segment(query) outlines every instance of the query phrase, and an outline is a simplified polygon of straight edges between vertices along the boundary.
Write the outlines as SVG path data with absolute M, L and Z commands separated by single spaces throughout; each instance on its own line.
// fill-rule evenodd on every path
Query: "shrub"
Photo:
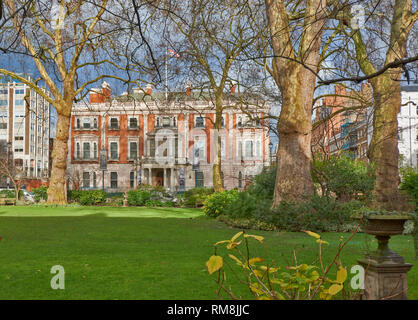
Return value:
M 236 200 L 238 196 L 238 191 L 234 189 L 232 190 L 227 190 L 215 193 L 207 197 L 204 203 L 204 207 L 203 209 L 206 215 L 212 217 L 216 217 L 222 214 L 224 214 L 229 205 Z
M 255 177 L 254 181 L 247 190 L 239 193 L 236 200 L 230 204 L 226 210 L 231 217 L 236 219 L 239 218 L 259 218 L 269 214 L 273 197 L 276 174 L 276 167 L 272 168 L 264 168 L 262 172 Z
M 146 201 L 150 200 L 151 196 L 151 192 L 146 190 L 139 189 L 137 190 L 130 190 L 128 193 L 128 198 L 127 198 L 129 206 L 141 206 L 145 205 Z
M 375 182 L 376 175 L 374 166 L 366 162 L 353 159 L 347 153 L 340 156 L 332 156 L 328 159 L 324 159 L 318 156 L 312 161 L 311 172 L 313 180 L 321 186 L 322 195 L 329 196 L 331 192 L 335 193 L 337 199 L 346 201 L 353 199 L 370 199 L 371 197 Z
M 208 196 L 214 193 L 214 189 L 212 188 L 207 188 L 202 187 L 198 188 L 195 188 L 185 191 L 184 196 L 184 205 L 188 207 L 198 207 L 202 206 L 207 196 Z
M 105 203 L 107 196 L 107 195 L 104 191 L 100 190 L 83 190 L 81 191 L 80 200 L 80 204 L 85 205 L 96 205 L 100 204 Z
M 406 168 L 401 170 L 402 176 L 402 181 L 399 187 L 399 189 L 404 191 L 408 195 L 418 208 L 418 169 L 410 168 Z
M 288 231 L 296 231 L 309 230 L 317 232 L 331 231 L 340 232 L 351 231 L 349 230 L 355 227 L 350 216 L 364 205 L 358 201 L 354 201 L 343 203 L 339 202 L 331 198 L 316 196 L 312 196 L 308 201 L 296 203 L 282 201 L 276 209 L 272 210 L 272 214 L 264 218 L 265 222 L 273 223 L 278 229 Z
M 68 200 L 72 200 L 73 201 L 78 202 L 83 205 L 96 205 L 105 203 L 107 196 L 106 192 L 102 190 L 70 190 L 67 192 L 67 196 Z
M 0 194 L 5 195 L 5 198 L 16 198 L 16 194 L 15 190 L 11 189 L 5 189 L 0 191 Z M 23 195 L 23 190 L 19 190 L 19 200 Z
M 34 188 L 33 190 L 34 196 L 34 200 L 37 202 L 39 202 L 41 199 L 46 201 L 47 199 L 47 189 L 49 189 L 45 186 L 40 186 L 40 188 Z

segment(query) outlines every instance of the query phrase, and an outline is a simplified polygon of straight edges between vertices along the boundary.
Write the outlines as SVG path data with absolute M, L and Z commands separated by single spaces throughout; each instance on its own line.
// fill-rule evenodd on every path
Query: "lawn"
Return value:
M 0 299 L 216 299 L 214 279 L 205 270 L 205 263 L 213 251 L 213 244 L 220 240 L 228 239 L 238 231 L 212 219 L 205 218 L 199 209 L 151 208 L 69 207 L 65 208 L 25 207 L 0 207 Z M 312 263 L 317 252 L 317 245 L 314 240 L 304 233 L 248 231 L 265 237 L 271 258 L 277 265 L 286 266 L 290 261 L 293 248 L 298 248 L 298 263 Z M 360 257 L 367 244 L 375 245 L 366 234 L 357 234 L 343 252 L 342 263 L 350 269 Z M 415 263 L 412 236 L 396 236 L 391 241 L 391 248 L 405 257 L 407 262 Z M 50 268 L 55 265 L 62 265 L 65 269 L 65 290 L 52 290 L 50 286 Z M 348 234 L 324 233 L 321 237 L 330 243 L 325 252 L 325 257 L 329 259 L 336 250 L 340 236 L 348 238 Z M 414 283 L 418 275 L 417 267 L 413 267 L 409 274 L 409 298 L 418 300 L 418 284 Z M 248 291 L 235 281 L 231 283 L 236 294 L 249 298 Z M 251 247 L 255 255 L 262 255 L 255 241 Z

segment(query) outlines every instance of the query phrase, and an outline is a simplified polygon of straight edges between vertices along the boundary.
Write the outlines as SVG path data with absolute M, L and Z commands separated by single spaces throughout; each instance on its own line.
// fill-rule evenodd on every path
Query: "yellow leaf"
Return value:
M 325 244 L 329 245 L 329 243 L 321 239 L 317 239 L 316 242 L 321 244 Z
M 325 292 L 321 292 L 320 295 L 320 299 L 323 300 L 329 300 L 333 297 L 331 295 L 324 291 Z
M 241 241 L 237 242 L 231 242 L 225 247 L 230 250 L 235 248 L 235 247 L 241 243 Z
M 279 269 L 280 268 L 269 267 L 268 270 L 269 268 L 269 273 L 273 273 L 278 271 Z M 267 266 L 260 266 L 260 269 L 264 271 L 267 271 Z
M 343 285 L 339 284 L 334 284 L 330 286 L 327 292 L 329 294 L 333 296 L 334 295 L 335 295 L 341 291 L 343 287 Z
M 238 258 L 231 254 L 227 255 L 232 259 L 237 262 L 238 265 L 243 266 L 243 264 Z
M 212 255 L 206 263 L 206 264 L 209 274 L 211 274 L 217 271 L 222 268 L 223 264 L 223 260 L 222 257 L 218 256 Z
M 246 238 L 250 237 L 253 238 L 262 243 L 264 241 L 264 237 L 255 235 L 252 235 L 244 234 L 245 239 Z
M 257 270 L 253 270 L 254 274 L 259 278 L 262 278 L 263 277 L 263 273 L 261 271 Z
M 240 236 L 244 233 L 242 232 L 243 231 L 239 232 L 232 237 L 230 241 L 233 242 Z
M 304 232 L 311 236 L 312 237 L 319 239 L 320 239 L 320 235 L 319 235 L 316 233 L 309 231 L 302 230 L 304 231 L 302 232 Z
M 347 277 L 347 271 L 344 267 L 340 266 L 339 267 L 339 268 L 337 272 L 337 279 L 338 283 L 343 284 L 345 281 Z
M 256 263 L 265 261 L 264 260 L 264 259 L 257 257 L 250 259 L 249 262 L 250 265 L 254 265 Z
M 220 241 L 216 243 L 215 242 L 215 246 L 216 246 L 223 243 L 228 243 L 231 241 L 229 240 L 222 240 L 224 241 Z
M 260 288 L 260 287 L 258 283 L 254 283 L 249 285 L 251 291 L 258 295 L 260 295 L 264 294 L 264 292 L 258 288 Z

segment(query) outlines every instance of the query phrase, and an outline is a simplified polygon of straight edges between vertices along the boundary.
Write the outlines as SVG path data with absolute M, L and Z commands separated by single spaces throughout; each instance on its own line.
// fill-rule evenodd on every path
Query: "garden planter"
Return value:
M 390 237 L 394 235 L 399 235 L 403 233 L 404 225 L 407 220 L 411 218 L 410 216 L 405 214 L 401 215 L 387 214 L 371 214 L 371 215 L 363 217 L 363 230 L 364 232 L 375 236 L 378 242 L 378 250 L 368 254 L 367 257 L 380 263 L 404 263 L 404 259 L 399 255 L 390 250 L 388 245 Z
M 413 265 L 405 262 L 404 258 L 398 254 L 390 250 L 388 244 L 391 236 L 402 234 L 405 222 L 413 217 L 407 214 L 388 212 L 366 212 L 354 217 L 362 220 L 362 230 L 367 233 L 375 236 L 378 242 L 378 247 L 376 251 L 366 254 L 364 259 L 357 260 L 365 270 L 364 291 L 362 299 L 369 300 L 387 299 L 394 300 L 403 300 L 407 299 L 407 273 Z

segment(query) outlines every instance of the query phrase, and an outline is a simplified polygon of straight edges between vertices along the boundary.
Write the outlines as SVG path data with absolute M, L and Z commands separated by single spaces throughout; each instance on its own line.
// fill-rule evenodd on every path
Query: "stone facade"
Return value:
M 198 186 L 213 187 L 212 171 L 217 133 L 214 129 L 215 111 L 211 102 L 189 92 L 170 93 L 169 97 L 164 97 L 164 93 L 141 92 L 137 91 L 129 95 L 123 95 L 114 99 L 110 99 L 110 90 L 106 84 L 100 89 L 96 89 L 90 96 L 90 103 L 74 105 L 71 120 L 71 132 L 69 144 L 68 175 L 70 188 L 105 189 L 110 192 L 125 191 L 136 187 L 140 184 L 161 185 L 172 191 L 186 190 Z M 232 106 L 223 112 L 223 124 L 219 134 L 221 138 L 222 168 L 225 189 L 244 188 L 247 182 L 265 166 L 269 166 L 269 137 L 265 117 L 268 113 L 268 108 L 260 103 L 261 107 L 254 103 L 243 110 L 237 104 L 232 93 L 226 97 L 225 104 Z M 107 167 L 103 172 L 100 168 L 100 153 L 102 149 L 106 153 Z M 254 118 L 250 120 L 243 111 L 250 111 Z

